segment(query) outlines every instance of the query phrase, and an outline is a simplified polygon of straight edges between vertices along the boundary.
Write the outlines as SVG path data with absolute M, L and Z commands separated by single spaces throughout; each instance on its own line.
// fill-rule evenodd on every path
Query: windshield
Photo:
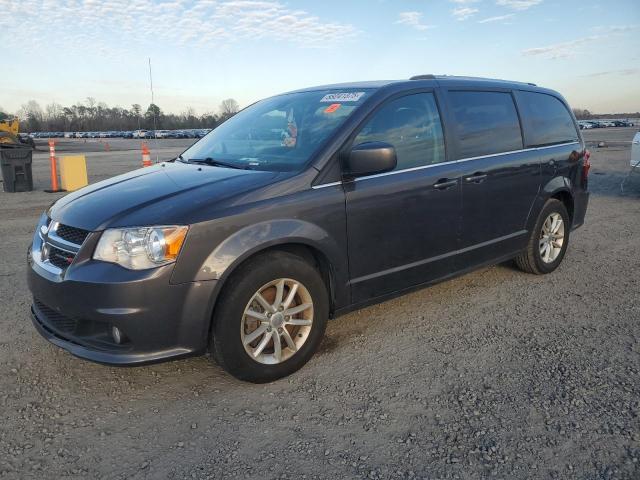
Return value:
M 201 162 L 219 166 L 274 171 L 300 171 L 315 152 L 343 123 L 365 99 L 371 90 L 361 89 L 346 89 L 344 90 L 321 90 L 281 95 L 263 100 L 243 110 L 216 128 L 182 154 L 181 160 L 187 162 Z

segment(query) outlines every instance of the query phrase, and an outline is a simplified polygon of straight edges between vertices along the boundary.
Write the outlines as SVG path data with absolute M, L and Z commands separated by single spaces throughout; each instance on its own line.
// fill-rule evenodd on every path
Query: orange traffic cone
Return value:
M 150 156 L 150 152 L 146 144 L 143 141 L 142 146 L 142 166 L 144 167 L 148 167 L 152 166 L 152 164 Z
M 49 147 L 50 157 L 50 162 L 51 188 L 44 191 L 50 193 L 64 192 L 65 190 L 59 188 L 58 183 L 57 169 L 57 165 L 55 149 L 55 140 L 49 139 L 48 143 Z

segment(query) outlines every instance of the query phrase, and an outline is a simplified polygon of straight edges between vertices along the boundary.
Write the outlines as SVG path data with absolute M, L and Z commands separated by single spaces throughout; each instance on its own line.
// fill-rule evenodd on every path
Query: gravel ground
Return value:
M 0 194 L 0 238 L 4 245 L 0 273 L 0 478 L 291 478 L 640 478 L 640 173 L 630 176 L 623 195 L 619 185 L 629 169 L 630 144 L 635 129 L 611 129 L 585 132 L 590 141 L 612 141 L 610 148 L 593 148 L 591 184 L 592 196 L 585 226 L 574 233 L 565 261 L 554 274 L 540 277 L 523 274 L 507 264 L 485 269 L 331 321 L 321 350 L 304 369 L 289 378 L 263 386 L 237 382 L 204 357 L 130 369 L 104 367 L 77 359 L 41 339 L 32 326 L 28 314 L 30 301 L 24 276 L 25 252 L 38 216 L 56 196 L 41 192 Z M 139 166 L 139 154 L 124 150 L 88 153 L 88 166 L 92 182 Z M 48 187 L 46 151 L 33 157 L 37 190 Z M 152 152 L 168 159 L 184 145 L 163 144 Z

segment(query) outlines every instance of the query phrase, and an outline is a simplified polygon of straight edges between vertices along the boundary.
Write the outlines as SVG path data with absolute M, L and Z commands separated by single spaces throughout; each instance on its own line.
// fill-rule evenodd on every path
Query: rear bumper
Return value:
M 76 356 L 100 363 L 116 365 L 138 365 L 203 353 L 206 349 L 216 281 L 194 282 L 173 285 L 169 283 L 173 265 L 143 272 L 130 272 L 135 279 L 122 278 L 130 273 L 115 265 L 103 264 L 76 270 L 71 278 L 47 278 L 48 273 L 38 269 L 37 265 L 29 266 L 27 276 L 28 284 L 35 300 L 31 308 L 32 321 L 38 332 L 49 341 Z M 113 326 L 122 332 L 123 340 L 117 344 L 112 335 Z M 118 275 L 111 275 L 105 270 L 119 269 Z M 119 279 L 110 283 L 104 283 L 104 278 Z
M 577 193 L 574 197 L 574 211 L 572 229 L 573 231 L 583 225 L 586 214 L 587 209 L 589 200 L 589 192 L 585 191 L 582 191 Z

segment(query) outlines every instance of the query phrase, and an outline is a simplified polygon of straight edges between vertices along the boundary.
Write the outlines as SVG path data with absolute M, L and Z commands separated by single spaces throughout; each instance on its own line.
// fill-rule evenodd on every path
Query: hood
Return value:
M 189 224 L 188 211 L 216 202 L 220 202 L 231 197 L 269 184 L 277 177 L 279 173 L 259 171 L 242 170 L 203 165 L 186 164 L 179 162 L 169 162 L 137 170 L 93 184 L 65 196 L 52 205 L 48 213 L 52 219 L 63 224 L 92 231 L 102 230 L 109 227 L 167 224 Z

